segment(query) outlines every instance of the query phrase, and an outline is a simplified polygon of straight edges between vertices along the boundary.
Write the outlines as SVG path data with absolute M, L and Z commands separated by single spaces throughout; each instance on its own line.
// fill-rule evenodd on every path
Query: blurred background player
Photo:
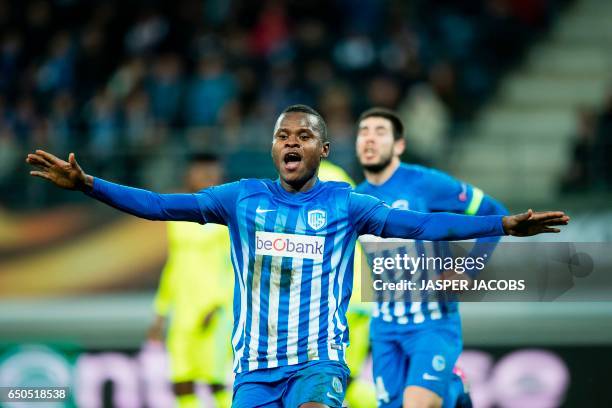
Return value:
M 231 330 L 232 269 L 229 254 L 229 235 L 226 227 L 216 224 L 201 225 L 196 223 L 169 222 L 167 226 L 169 247 L 167 262 L 163 270 L 154 303 L 156 315 L 155 321 L 149 331 L 149 341 L 163 341 L 165 327 L 169 319 L 169 324 L 166 342 L 170 360 L 173 388 L 179 408 L 200 407 L 194 384 L 201 382 L 210 386 L 218 407 L 230 407 L 231 395 L 226 389 L 226 379 L 231 367 L 231 353 L 229 345 Z M 221 163 L 215 155 L 200 154 L 192 156 L 185 177 L 185 188 L 187 192 L 196 192 L 208 187 L 220 184 L 223 180 Z
M 378 302 L 374 310 L 371 328 L 373 368 L 379 407 L 401 407 L 403 402 L 403 407 L 442 407 L 471 406 L 463 390 L 463 384 L 459 376 L 453 373 L 454 365 L 462 350 L 461 324 L 456 302 L 418 301 L 406 302 Z M 439 171 L 401 162 L 400 158 L 405 148 L 402 122 L 393 111 L 383 108 L 372 108 L 362 113 L 359 119 L 356 143 L 357 155 L 367 179 L 356 188 L 358 192 L 375 196 L 395 208 L 408 209 L 421 212 L 449 212 L 479 215 L 508 214 L 504 206 L 486 195 L 479 189 L 457 180 Z M 476 243 L 497 243 L 499 237 L 478 239 Z
M 361 302 L 361 281 L 360 277 L 361 253 L 361 248 L 358 243 L 355 248 L 353 291 L 347 313 L 347 319 L 350 332 L 350 344 L 346 352 L 346 361 L 350 370 L 350 374 L 345 398 L 351 408 L 369 408 L 376 404 L 375 391 L 372 383 L 359 379 L 370 351 L 369 336 L 369 329 L 371 309 L 371 303 Z M 348 183 L 354 188 L 355 184 L 351 177 L 339 166 L 326 159 L 321 161 L 318 176 L 322 181 L 340 181 Z

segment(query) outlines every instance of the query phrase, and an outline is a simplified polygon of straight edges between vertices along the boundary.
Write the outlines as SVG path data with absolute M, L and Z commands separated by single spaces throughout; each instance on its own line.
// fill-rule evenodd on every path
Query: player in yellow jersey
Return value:
M 364 363 L 369 353 L 369 328 L 371 308 L 369 303 L 361 302 L 361 274 L 360 270 L 361 258 L 361 247 L 357 243 L 355 250 L 354 285 L 347 315 L 347 319 L 350 332 L 350 344 L 346 352 L 346 361 L 351 372 L 346 393 L 346 400 L 351 408 L 368 408 L 376 406 L 376 398 L 374 385 L 359 379 Z M 322 160 L 318 176 L 323 181 L 339 181 L 348 182 L 353 188 L 355 184 L 348 174 L 340 167 L 327 160 Z
M 215 224 L 202 225 L 188 222 L 168 222 L 169 249 L 167 262 L 163 270 L 154 303 L 156 315 L 155 321 L 149 332 L 149 340 L 162 341 L 165 326 L 169 320 L 166 343 L 170 358 L 171 377 L 178 408 L 201 407 L 195 392 L 195 382 L 206 383 L 211 387 L 218 407 L 230 407 L 231 395 L 226 389 L 226 379 L 231 370 L 231 307 L 233 275 L 229 251 L 229 236 L 227 227 Z M 199 155 L 192 158 L 185 179 L 185 186 L 189 191 L 194 192 L 222 182 L 222 169 L 216 156 Z

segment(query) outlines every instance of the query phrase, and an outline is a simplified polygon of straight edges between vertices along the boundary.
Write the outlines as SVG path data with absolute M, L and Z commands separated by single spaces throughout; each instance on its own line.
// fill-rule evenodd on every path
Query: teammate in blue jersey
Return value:
M 371 326 L 373 369 L 379 407 L 401 407 L 403 401 L 403 407 L 457 407 L 457 398 L 463 398 L 463 384 L 452 370 L 462 349 L 461 325 L 456 302 L 420 301 L 377 302 L 375 307 Z M 443 211 L 473 215 L 504 215 L 508 212 L 501 204 L 474 187 L 459 181 L 440 171 L 400 162 L 400 157 L 405 148 L 402 122 L 394 112 L 384 108 L 371 108 L 359 117 L 356 151 L 366 178 L 355 190 L 379 198 L 393 207 L 428 213 Z M 490 248 L 498 241 L 499 237 L 477 239 L 476 244 Z M 422 243 L 416 242 L 406 245 L 409 251 L 411 247 L 424 248 Z
M 560 231 L 553 226 L 567 224 L 569 218 L 562 212 L 527 213 L 511 216 L 472 217 L 447 213 L 427 214 L 391 208 L 375 197 L 354 193 L 347 183 L 318 181 L 317 173 L 321 159 L 328 156 L 330 147 L 324 120 L 315 110 L 303 105 L 288 107 L 279 117 L 273 132 L 271 156 L 280 177 L 276 180 L 247 179 L 206 189 L 194 194 L 160 194 L 116 184 L 85 174 L 71 152 L 67 162 L 41 150 L 27 156 L 27 162 L 37 167 L 31 174 L 49 180 L 60 187 L 82 191 L 92 197 L 128 213 L 151 220 L 167 220 L 225 224 L 229 227 L 235 281 L 234 302 L 234 324 L 232 338 L 235 378 L 233 396 L 233 408 L 271 407 L 312 408 L 341 407 L 345 392 L 348 370 L 344 361 L 348 332 L 345 314 L 351 293 L 353 266 L 353 251 L 358 235 L 371 234 L 379 236 L 435 240 L 461 239 L 508 234 L 521 236 Z

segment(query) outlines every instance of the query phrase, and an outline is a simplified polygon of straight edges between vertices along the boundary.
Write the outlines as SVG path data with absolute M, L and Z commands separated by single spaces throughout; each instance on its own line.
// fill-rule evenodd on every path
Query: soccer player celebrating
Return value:
M 154 304 L 156 313 L 155 321 L 149 331 L 149 340 L 161 342 L 164 338 L 164 329 L 168 325 L 166 344 L 170 359 L 171 376 L 178 408 L 191 408 L 201 406 L 195 391 L 195 382 L 200 381 L 210 386 L 218 408 L 230 407 L 231 399 L 225 385 L 231 362 L 228 339 L 231 334 L 231 320 L 229 316 L 232 284 L 228 279 L 228 273 L 231 269 L 229 250 L 229 233 L 225 226 L 213 224 L 200 225 L 195 223 L 168 222 L 168 259 L 162 273 Z M 222 179 L 222 165 L 215 155 L 198 154 L 192 156 L 185 177 L 186 190 L 194 193 L 204 188 L 219 184 Z
M 330 146 L 324 120 L 315 110 L 303 105 L 294 105 L 282 112 L 275 125 L 272 140 L 271 156 L 280 177 L 276 180 L 248 179 L 212 187 L 194 194 L 160 194 L 115 184 L 86 174 L 71 153 L 67 162 L 41 150 L 27 156 L 27 162 L 37 167 L 31 175 L 49 180 L 59 187 L 80 191 L 122 211 L 151 220 L 188 221 L 228 225 L 230 231 L 231 255 L 235 275 L 233 345 L 235 378 L 233 396 L 233 408 L 273 407 L 312 408 L 341 407 L 349 374 L 344 359 L 348 335 L 345 313 L 351 293 L 354 246 L 358 235 L 369 234 L 378 236 L 432 240 L 457 240 L 508 234 L 521 236 L 560 231 L 554 226 L 567 224 L 569 218 L 562 212 L 527 213 L 510 216 L 469 216 L 445 213 L 427 214 L 391 208 L 377 198 L 353 192 L 347 183 L 318 181 L 317 173 L 321 159 L 328 157 Z
M 453 368 L 462 348 L 461 323 L 456 302 L 420 301 L 378 302 L 373 313 L 371 328 L 373 368 L 379 407 L 401 407 L 403 402 L 403 407 L 457 407 L 457 399 L 463 397 L 463 385 L 458 376 L 453 373 Z M 372 108 L 362 113 L 359 119 L 356 143 L 357 155 L 367 179 L 355 189 L 359 192 L 379 198 L 394 208 L 403 208 L 426 213 L 442 211 L 472 215 L 504 215 L 508 213 L 502 205 L 476 188 L 461 182 L 439 171 L 399 162 L 405 147 L 402 122 L 394 112 L 384 108 Z M 479 238 L 476 245 L 483 242 L 496 243 L 500 237 Z

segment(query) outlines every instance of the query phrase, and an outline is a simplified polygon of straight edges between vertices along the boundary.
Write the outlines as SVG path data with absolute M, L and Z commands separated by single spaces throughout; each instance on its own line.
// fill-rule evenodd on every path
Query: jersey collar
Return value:
M 279 178 L 277 178 L 274 183 L 275 192 L 281 197 L 290 201 L 297 202 L 305 202 L 311 200 L 314 196 L 318 195 L 322 188 L 323 184 L 318 178 L 312 188 L 305 192 L 301 192 L 291 193 L 285 190 L 282 186 Z

